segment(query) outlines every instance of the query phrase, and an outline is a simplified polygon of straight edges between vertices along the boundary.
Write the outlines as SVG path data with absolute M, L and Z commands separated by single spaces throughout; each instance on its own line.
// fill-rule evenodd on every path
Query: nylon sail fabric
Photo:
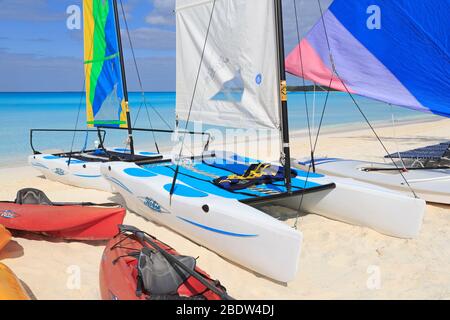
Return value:
M 116 24 L 113 3 L 114 0 L 83 0 L 84 30 L 84 44 L 86 88 L 86 107 L 87 123 L 89 127 L 103 126 L 116 127 L 127 127 L 126 107 L 124 96 L 119 53 L 118 36 L 116 30 Z
M 190 120 L 228 127 L 241 128 L 261 128 L 278 129 L 280 125 L 279 106 L 279 63 L 277 49 L 275 18 L 273 0 L 217 0 L 212 17 L 211 24 L 191 111 Z M 210 0 L 176 0 L 177 45 L 176 64 L 177 74 L 176 87 L 177 93 L 176 104 L 177 120 L 187 120 L 206 36 L 214 1 Z
M 346 87 L 350 92 L 392 104 L 442 116 L 450 117 L 450 21 L 448 17 L 450 10 L 450 2 L 439 0 L 335 0 L 329 9 L 302 41 L 286 58 L 286 67 L 288 72 L 328 87 L 332 79 L 331 88 L 346 92 Z M 327 42 L 327 35 L 331 49 L 331 53 L 339 79 L 334 73 Z M 303 60 L 303 73 L 301 66 Z

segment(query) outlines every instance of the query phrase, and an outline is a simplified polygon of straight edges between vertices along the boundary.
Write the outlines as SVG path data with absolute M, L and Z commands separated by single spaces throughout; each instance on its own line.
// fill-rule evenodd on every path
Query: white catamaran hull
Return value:
M 108 192 L 112 192 L 111 184 L 101 175 L 100 168 L 102 162 L 91 161 L 86 162 L 71 158 L 69 166 L 69 158 L 57 156 L 50 154 L 40 154 L 38 155 L 32 155 L 28 157 L 28 163 L 34 168 L 43 174 L 47 179 L 69 185 L 82 188 L 98 190 Z M 151 153 L 143 151 L 138 151 L 136 154 L 146 155 Z
M 28 159 L 29 164 L 44 175 L 46 179 L 59 182 L 68 185 L 89 189 L 94 189 L 108 192 L 112 192 L 111 186 L 106 179 L 104 179 L 100 172 L 100 162 L 83 163 L 79 163 L 75 160 L 71 161 L 70 167 L 68 164 L 68 158 L 55 157 L 50 154 L 44 154 L 40 155 L 31 155 Z
M 204 166 L 180 176 L 176 189 L 181 184 L 184 194 L 174 194 L 170 203 L 169 193 L 173 178 L 173 168 L 169 169 L 170 164 L 161 164 L 143 168 L 131 163 L 115 162 L 102 164 L 101 172 L 111 183 L 114 189 L 124 197 L 128 207 L 136 213 L 167 227 L 237 263 L 276 280 L 286 282 L 293 279 L 297 271 L 302 239 L 302 234 L 284 223 L 242 201 L 217 195 L 205 175 L 200 183 L 191 179 L 194 175 L 208 169 Z M 419 234 L 425 210 L 425 201 L 373 185 L 349 179 L 336 178 L 332 181 L 324 175 L 311 173 L 308 178 L 308 186 L 302 200 L 302 211 L 319 214 L 329 218 L 352 224 L 368 227 L 387 235 L 404 238 L 414 238 Z M 302 194 L 271 200 L 271 202 L 298 210 Z M 293 179 L 293 185 L 303 185 L 307 173 L 299 169 L 297 178 Z M 215 168 L 209 173 L 212 178 Z M 228 154 L 227 159 L 235 158 Z M 260 200 L 264 203 L 264 195 Z
M 304 196 L 302 207 L 304 211 L 321 215 L 331 219 L 340 221 L 359 226 L 367 227 L 386 235 L 402 238 L 414 238 L 418 236 L 420 232 L 426 207 L 425 201 L 418 199 L 371 184 L 361 182 L 352 179 L 333 177 L 332 180 L 336 186 L 334 189 L 326 190 L 316 193 L 309 193 Z M 294 209 L 298 209 L 298 201 L 293 200 L 289 206 Z
M 379 168 L 394 169 L 393 165 L 335 158 L 321 158 L 314 161 L 317 172 L 332 176 L 346 177 L 373 184 L 374 184 L 410 195 L 413 194 L 401 175 L 396 170 L 378 171 L 365 171 L 364 168 Z M 402 173 L 418 197 L 430 202 L 446 204 L 450 204 L 450 169 L 423 169 L 419 170 L 412 170 Z M 298 163 L 309 166 L 310 162 L 307 160 L 303 160 Z
M 124 170 L 142 170 L 137 165 L 128 163 L 107 163 L 102 165 L 101 172 L 112 184 L 115 190 L 123 196 L 129 209 L 151 220 L 168 227 L 199 244 L 204 246 L 231 260 L 256 272 L 281 282 L 289 282 L 296 276 L 302 241 L 302 233 L 290 227 L 286 224 L 250 206 L 236 200 L 216 196 L 190 187 L 181 182 L 177 182 L 177 189 L 181 185 L 185 191 L 183 195 L 174 194 L 170 203 L 168 186 L 172 183 L 172 178 L 161 175 L 157 175 L 150 177 L 134 177 L 126 174 Z

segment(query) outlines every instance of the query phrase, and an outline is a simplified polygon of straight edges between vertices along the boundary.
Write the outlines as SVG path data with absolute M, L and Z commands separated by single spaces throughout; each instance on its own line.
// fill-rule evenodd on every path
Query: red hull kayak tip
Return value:
M 7 229 L 41 233 L 52 237 L 70 240 L 108 240 L 115 236 L 118 232 L 118 225 L 122 224 L 126 213 L 125 209 L 117 205 L 107 204 L 107 207 L 76 204 L 25 204 L 6 202 L 0 202 L 0 224 L 4 225 Z
M 186 274 L 176 281 L 177 274 L 181 275 L 182 271 L 175 266 L 166 261 L 166 268 L 158 268 L 154 262 L 158 260 L 158 248 L 178 260 L 183 261 L 195 260 L 194 258 L 182 256 L 169 246 L 149 236 L 151 243 L 139 236 L 122 232 L 109 242 L 103 253 L 100 269 L 100 286 L 102 299 L 107 300 L 192 300 L 220 300 L 227 297 L 225 288 L 217 281 L 212 280 L 209 275 L 195 265 L 191 265 L 194 275 Z M 149 283 L 157 290 L 157 294 L 150 292 Z M 147 254 L 151 263 L 146 266 L 145 258 Z M 204 284 L 205 280 L 215 291 L 210 290 Z M 171 268 L 176 271 L 168 277 Z M 198 279 L 195 275 L 200 275 L 202 279 Z M 151 278 L 150 283 L 144 280 Z

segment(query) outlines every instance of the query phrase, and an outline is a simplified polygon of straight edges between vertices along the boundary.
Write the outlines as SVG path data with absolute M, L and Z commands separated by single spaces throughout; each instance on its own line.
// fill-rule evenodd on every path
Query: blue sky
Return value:
M 82 0 L 0 0 L 0 91 L 81 91 L 83 87 L 83 30 L 69 30 L 66 26 L 68 15 L 65 10 L 71 5 L 81 6 Z M 124 5 L 138 64 L 145 90 L 150 91 L 175 91 L 175 22 L 173 12 L 175 0 L 122 0 Z M 285 16 L 286 50 L 292 49 L 295 44 L 293 15 L 289 14 L 293 0 L 284 0 Z M 132 63 L 128 40 L 123 33 L 123 38 L 129 87 L 130 91 L 138 90 L 137 77 Z

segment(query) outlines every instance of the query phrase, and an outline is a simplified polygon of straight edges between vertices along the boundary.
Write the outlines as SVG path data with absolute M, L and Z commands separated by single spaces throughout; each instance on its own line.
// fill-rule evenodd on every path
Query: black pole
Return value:
M 124 97 L 128 127 L 128 137 L 130 145 L 130 150 L 132 155 L 134 155 L 134 146 L 132 126 L 130 112 L 129 107 L 128 92 L 126 78 L 124 60 L 122 44 L 119 17 L 117 4 L 117 0 L 113 0 L 114 13 L 116 22 L 115 26 L 116 26 L 117 39 L 118 43 L 119 56 L 121 68 L 122 80 Z
M 313 172 L 314 173 L 316 173 L 315 162 L 314 156 L 314 152 L 312 150 L 311 153 L 311 164 Z
M 285 63 L 284 59 L 285 55 L 284 42 L 283 19 L 282 14 L 282 0 L 275 0 L 275 10 L 277 33 L 279 64 L 280 88 L 281 112 L 281 118 L 282 126 L 281 128 L 283 145 L 282 146 L 284 160 L 285 176 L 285 183 L 288 192 L 291 192 L 291 166 L 290 155 L 289 132 L 287 98 L 287 91 L 286 78 Z

